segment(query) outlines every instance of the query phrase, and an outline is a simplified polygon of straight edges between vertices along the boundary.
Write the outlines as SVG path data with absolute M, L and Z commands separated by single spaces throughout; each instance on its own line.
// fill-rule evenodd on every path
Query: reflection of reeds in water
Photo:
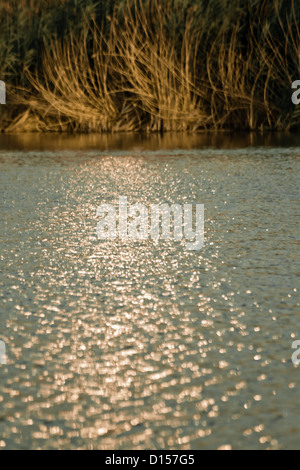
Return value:
M 201 0 L 190 5 L 189 1 L 129 0 L 100 23 L 93 10 L 82 15 L 81 27 L 69 31 L 64 39 L 57 36 L 45 42 L 41 65 L 36 71 L 25 64 L 28 91 L 9 86 L 8 90 L 12 102 L 22 106 L 5 124 L 8 131 L 28 130 L 125 131 L 175 131 L 209 129 L 287 129 L 300 123 L 300 112 L 291 104 L 291 83 L 300 77 L 300 56 L 299 7 L 292 2 L 287 10 L 282 0 L 257 2 L 249 1 L 249 12 L 240 7 L 240 1 L 221 19 L 212 22 L 213 1 L 207 8 Z

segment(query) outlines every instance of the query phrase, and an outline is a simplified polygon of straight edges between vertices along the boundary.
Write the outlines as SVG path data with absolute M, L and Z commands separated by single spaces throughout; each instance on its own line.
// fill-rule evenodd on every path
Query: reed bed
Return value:
M 300 126 L 300 110 L 291 103 L 291 83 L 300 78 L 300 6 L 292 0 L 288 7 L 283 0 L 256 1 L 198 0 L 133 0 L 104 2 L 67 0 L 22 0 L 17 10 L 13 9 L 13 2 L 0 2 L 0 78 L 7 82 L 8 104 L 0 109 L 0 127 L 4 132 L 60 131 L 89 132 L 143 131 L 150 132 L 220 130 L 289 130 Z

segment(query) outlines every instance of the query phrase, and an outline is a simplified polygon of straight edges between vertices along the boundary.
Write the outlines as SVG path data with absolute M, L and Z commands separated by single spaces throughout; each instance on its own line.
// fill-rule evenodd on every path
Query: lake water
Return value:
M 298 137 L 213 136 L 139 137 L 125 135 L 102 137 L 38 136 L 0 136 L 1 229 L 0 234 L 0 338 L 6 345 L 6 365 L 0 366 L 0 449 L 216 449 L 226 446 L 233 449 L 300 449 L 300 368 L 292 363 L 292 342 L 300 340 L 299 313 L 299 202 L 300 142 Z M 96 208 L 103 203 L 117 204 L 120 195 L 128 196 L 130 203 L 197 203 L 205 205 L 205 244 L 201 251 L 188 252 L 181 241 L 98 241 L 95 230 L 97 223 Z

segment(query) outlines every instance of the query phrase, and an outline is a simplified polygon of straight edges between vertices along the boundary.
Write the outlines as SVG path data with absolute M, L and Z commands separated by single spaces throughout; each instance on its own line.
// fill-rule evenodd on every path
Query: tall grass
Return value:
M 300 6 L 292 0 L 288 8 L 284 0 L 223 0 L 199 1 L 179 0 L 142 0 L 108 1 L 103 8 L 103 2 L 67 0 L 23 0 L 17 12 L 10 9 L 13 2 L 0 2 L 1 21 L 5 28 L 0 33 L 0 45 L 6 44 L 0 51 L 0 78 L 8 82 L 8 104 L 0 117 L 0 127 L 8 132 L 27 131 L 71 130 L 75 132 L 140 131 L 177 131 L 210 129 L 287 130 L 300 125 L 300 111 L 291 103 L 291 83 L 300 77 Z M 16 30 L 17 23 L 25 35 L 25 40 L 21 40 Z

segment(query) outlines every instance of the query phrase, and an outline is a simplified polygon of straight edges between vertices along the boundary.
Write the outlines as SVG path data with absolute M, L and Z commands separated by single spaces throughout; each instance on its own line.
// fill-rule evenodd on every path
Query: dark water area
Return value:
M 296 133 L 291 134 L 285 133 L 268 133 L 264 134 L 254 133 L 169 133 L 162 134 L 158 133 L 145 134 L 127 133 L 115 133 L 99 135 L 95 134 L 37 133 L 25 133 L 23 134 L 0 134 L 0 149 L 12 150 L 23 150 L 27 151 L 34 150 L 97 150 L 101 151 L 118 150 L 149 150 L 156 151 L 163 150 L 194 149 L 211 148 L 228 149 L 264 146 L 265 147 L 300 147 L 300 135 Z

